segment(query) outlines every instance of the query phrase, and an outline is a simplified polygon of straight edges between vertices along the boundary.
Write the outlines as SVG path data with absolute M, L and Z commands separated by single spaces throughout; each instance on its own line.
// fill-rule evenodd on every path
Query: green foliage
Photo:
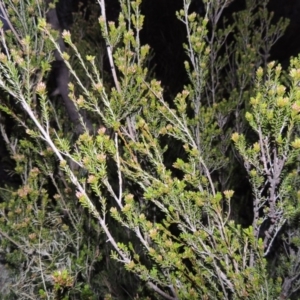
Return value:
M 246 169 L 249 175 L 253 192 L 254 216 L 252 225 L 257 239 L 264 229 L 264 236 L 265 256 L 269 254 L 275 239 L 284 226 L 290 237 L 285 243 L 290 262 L 286 261 L 289 276 L 295 276 L 298 271 L 297 253 L 292 250 L 293 246 L 297 246 L 298 229 L 294 227 L 299 211 L 299 201 L 298 196 L 299 182 L 296 167 L 299 161 L 299 139 L 297 135 L 300 120 L 299 111 L 299 95 L 300 91 L 298 86 L 300 67 L 299 58 L 291 60 L 290 72 L 286 79 L 287 85 L 282 84 L 282 71 L 280 65 L 276 66 L 273 62 L 268 65 L 265 76 L 261 67 L 257 71 L 256 89 L 257 93 L 250 101 L 251 109 L 246 114 L 246 119 L 257 135 L 258 140 L 251 145 L 247 144 L 245 136 L 237 133 L 232 134 L 232 139 L 244 160 Z M 259 214 L 263 209 L 263 215 Z M 287 291 L 283 292 L 288 295 Z
M 11 97 L 1 99 L 1 111 L 15 120 L 25 131 L 10 134 L 3 123 L 1 132 L 15 164 L 14 170 L 21 182 L 18 187 L 11 186 L 1 190 L 0 221 L 1 249 L 13 274 L 12 286 L 16 299 L 96 299 L 106 293 L 106 299 L 138 299 L 152 294 L 157 299 L 286 299 L 299 290 L 299 180 L 299 102 L 300 58 L 292 59 L 289 74 L 285 74 L 279 65 L 268 62 L 270 49 L 284 32 L 288 22 L 281 20 L 274 25 L 266 1 L 247 0 L 246 9 L 233 15 L 233 23 L 221 17 L 225 8 L 231 1 L 205 1 L 206 15 L 202 17 L 190 12 L 191 1 L 183 0 L 183 9 L 177 12 L 177 18 L 186 27 L 187 41 L 183 46 L 188 57 L 184 64 L 190 82 L 169 103 L 165 98 L 165 92 L 160 82 L 147 70 L 150 46 L 141 44 L 140 33 L 144 25 L 144 17 L 141 13 L 141 1 L 120 0 L 121 11 L 117 21 L 107 21 L 105 0 L 98 0 L 101 12 L 98 31 L 103 35 L 92 44 L 95 23 L 86 31 L 64 32 L 63 37 L 71 52 L 61 54 L 71 73 L 70 97 L 78 109 L 84 109 L 95 124 L 93 133 L 88 131 L 73 137 L 62 124 L 64 120 L 61 107 L 50 102 L 44 83 L 52 59 L 51 50 L 58 48 L 57 33 L 52 31 L 43 18 L 39 20 L 38 30 L 32 28 L 33 19 L 27 19 L 26 24 L 14 22 L 14 26 L 22 28 L 17 35 L 10 33 L 3 35 L 4 42 L 11 46 L 21 36 L 23 48 L 19 51 L 7 46 L 7 54 L 0 57 L 1 78 L 0 85 Z M 246 195 L 237 195 L 234 190 L 238 185 L 236 173 L 242 168 L 240 161 L 244 165 L 252 188 L 252 209 L 248 222 L 242 225 L 235 213 L 236 206 L 245 204 Z M 172 161 L 167 160 L 171 145 L 175 145 L 182 153 Z M 118 266 L 122 266 L 120 285 L 112 276 Z M 104 44 L 110 71 L 105 71 L 102 63 Z M 121 293 L 122 283 L 127 285 L 126 296 Z M 33 50 L 44 55 L 32 58 Z M 29 13 L 16 7 L 16 13 Z M 276 242 L 281 246 L 274 256 Z M 103 234 L 109 246 L 102 244 Z M 46 11 L 39 9 L 42 18 Z
M 55 298 L 59 295 L 70 295 L 77 299 L 81 295 L 82 283 L 80 277 L 85 278 L 86 285 L 85 289 L 93 284 L 91 269 L 93 265 L 102 260 L 99 250 L 99 242 L 100 230 L 95 224 L 74 201 L 73 193 L 66 183 L 63 174 L 58 178 L 54 174 L 53 165 L 54 167 L 53 152 L 49 150 L 42 152 L 40 146 L 29 140 L 19 140 L 18 147 L 13 140 L 9 143 L 11 154 L 16 163 L 15 171 L 23 181 L 17 189 L 8 186 L 0 190 L 3 200 L 0 206 L 1 222 L 1 248 L 4 252 L 6 261 L 12 273 L 13 279 L 12 285 L 13 295 L 27 299 L 40 295 L 41 299 Z M 89 233 L 89 235 L 82 234 L 84 232 Z

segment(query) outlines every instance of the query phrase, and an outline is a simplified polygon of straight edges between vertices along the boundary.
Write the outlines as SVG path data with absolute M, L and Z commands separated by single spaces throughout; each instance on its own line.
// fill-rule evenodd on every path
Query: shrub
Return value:
M 10 45 L 0 58 L 1 78 L 0 85 L 10 97 L 1 99 L 1 110 L 24 128 L 24 132 L 10 134 L 2 124 L 2 134 L 15 164 L 15 172 L 21 180 L 20 186 L 5 188 L 1 208 L 1 247 L 8 263 L 16 273 L 13 285 L 16 296 L 26 298 L 94 299 L 108 291 L 106 297 L 122 298 L 121 290 L 128 272 L 133 275 L 128 283 L 125 299 L 152 296 L 159 299 L 286 299 L 296 294 L 299 288 L 299 232 L 297 225 L 299 214 L 299 182 L 297 174 L 299 159 L 299 83 L 300 58 L 293 58 L 288 74 L 279 65 L 268 61 L 271 47 L 282 36 L 287 25 L 284 19 L 273 25 L 272 14 L 267 11 L 267 1 L 246 0 L 246 9 L 233 14 L 231 23 L 221 16 L 231 1 L 204 1 L 205 15 L 200 16 L 190 10 L 191 1 L 185 0 L 177 16 L 186 28 L 187 40 L 183 46 L 187 55 L 184 64 L 189 81 L 170 103 L 161 84 L 147 68 L 150 46 L 141 44 L 140 36 L 144 20 L 140 9 L 141 1 L 120 1 L 121 12 L 116 22 L 107 20 L 105 0 L 99 0 L 100 12 L 101 45 L 105 44 L 110 76 L 103 69 L 98 52 L 73 42 L 70 32 L 63 32 L 64 42 L 69 45 L 69 53 L 61 53 L 72 75 L 69 95 L 78 111 L 85 110 L 82 127 L 87 119 L 94 121 L 94 128 L 79 135 L 69 134 L 73 124 L 64 125 L 63 108 L 50 102 L 44 83 L 52 57 L 48 55 L 54 48 L 61 51 L 56 41 L 57 36 L 41 18 L 37 29 L 30 27 L 26 32 L 24 24 L 14 23 L 20 33 L 23 48 L 18 51 L 13 47 L 17 37 L 10 33 L 3 35 L 3 43 Z M 247 207 L 247 196 L 233 192 L 238 188 L 242 164 L 247 172 L 252 193 L 249 215 L 242 223 L 238 210 Z M 119 287 L 108 281 L 107 271 L 114 261 L 125 267 Z M 32 58 L 33 50 L 43 55 Z M 180 155 L 171 155 L 175 147 Z M 110 245 L 101 247 L 103 239 Z M 36 22 L 28 17 L 26 23 Z M 25 15 L 30 12 L 16 10 Z M 102 257 L 108 262 L 105 268 Z M 110 256 L 105 253 L 112 248 Z

